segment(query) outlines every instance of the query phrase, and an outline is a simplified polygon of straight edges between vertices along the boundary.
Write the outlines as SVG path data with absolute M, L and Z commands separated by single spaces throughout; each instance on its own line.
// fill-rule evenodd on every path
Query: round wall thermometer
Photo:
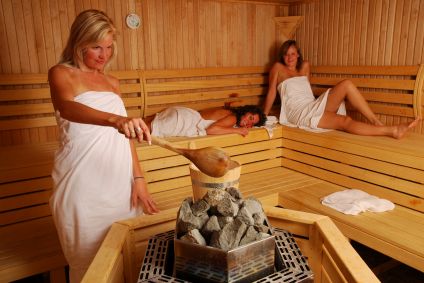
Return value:
M 131 13 L 126 16 L 126 23 L 128 27 L 132 29 L 136 29 L 140 27 L 141 23 L 141 21 L 138 15 L 137 14 Z

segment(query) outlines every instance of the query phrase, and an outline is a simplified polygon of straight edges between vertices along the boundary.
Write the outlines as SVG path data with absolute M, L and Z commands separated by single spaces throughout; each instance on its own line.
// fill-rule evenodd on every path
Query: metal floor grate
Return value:
M 313 274 L 308 264 L 306 259 L 301 253 L 299 248 L 290 232 L 278 228 L 274 228 L 274 233 L 276 246 L 275 265 L 275 272 L 272 274 L 255 281 L 256 283 L 287 282 L 294 283 L 313 282 Z M 174 269 L 174 257 L 173 248 L 174 230 L 156 235 L 149 240 L 144 259 L 140 270 L 138 283 L 161 282 L 159 283 L 167 282 L 171 283 L 176 282 L 191 282 L 173 277 Z M 219 278 L 213 278 L 213 267 L 208 267 L 210 270 L 211 281 L 219 282 Z M 249 270 L 238 270 L 234 272 L 249 272 Z M 242 279 L 232 282 L 242 282 Z

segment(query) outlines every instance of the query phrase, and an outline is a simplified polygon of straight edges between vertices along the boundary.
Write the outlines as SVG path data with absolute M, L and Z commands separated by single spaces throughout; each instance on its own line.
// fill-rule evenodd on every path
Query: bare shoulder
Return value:
M 56 85 L 58 84 L 73 83 L 75 76 L 75 72 L 74 68 L 66 66 L 61 64 L 57 64 L 49 69 L 48 75 L 48 79 L 50 86 Z
M 68 76 L 71 74 L 72 70 L 72 68 L 66 66 L 61 64 L 57 64 L 50 68 L 48 72 L 49 79 L 63 76 Z
M 232 112 L 228 109 L 221 107 L 216 107 L 212 108 L 209 108 L 201 110 L 199 112 L 201 115 L 203 119 L 210 120 L 219 120 L 231 114 Z
M 274 64 L 270 71 L 270 77 L 273 82 L 277 84 L 283 80 L 281 79 L 285 77 L 287 73 L 287 69 L 286 68 L 282 63 L 278 62 Z
M 119 79 L 111 75 L 107 74 L 106 73 L 106 77 L 108 81 L 112 87 L 115 93 L 116 93 L 120 94 L 119 87 Z
M 309 77 L 310 71 L 311 66 L 309 62 L 305 60 L 306 61 L 303 61 L 300 71 L 301 74 L 304 75 L 308 75 Z
M 282 63 L 278 62 L 275 62 L 270 71 L 272 73 L 277 74 L 285 69 L 285 67 Z

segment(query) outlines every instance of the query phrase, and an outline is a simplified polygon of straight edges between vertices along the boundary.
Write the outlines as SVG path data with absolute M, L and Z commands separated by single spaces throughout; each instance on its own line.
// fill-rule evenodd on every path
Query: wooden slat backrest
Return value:
M 393 115 L 404 117 L 417 117 L 422 115 L 423 109 L 423 105 L 422 101 L 424 68 L 422 64 L 413 66 L 324 66 L 312 67 L 311 74 L 311 83 L 313 87 L 314 94 L 318 95 L 322 93 L 328 88 L 333 86 L 344 79 L 349 79 L 356 85 L 369 103 L 373 111 L 378 114 Z
M 44 217 L 50 217 L 49 199 L 52 192 L 52 185 L 51 172 L 54 153 L 57 147 L 57 142 L 5 147 L 0 147 L 0 156 L 2 156 L 0 163 L 0 227 L 3 227 L 18 223 L 30 222 L 36 219 L 40 219 Z
M 410 133 L 407 139 L 399 141 L 385 137 L 371 137 L 357 136 L 338 131 L 316 134 L 285 127 L 283 131 L 283 147 L 282 152 L 283 158 L 282 165 L 289 168 L 350 188 L 355 188 L 363 190 L 369 193 L 389 200 L 397 204 L 422 212 L 424 211 L 424 150 L 421 134 Z
M 0 127 L 1 131 L 37 128 L 56 126 L 56 120 L 54 116 L 54 110 L 51 102 L 47 74 L 2 74 L 0 77 Z M 110 73 L 120 79 L 120 88 L 128 114 L 132 116 L 141 116 L 142 112 L 143 98 L 142 85 L 138 71 L 118 71 Z
M 55 142 L 38 145 L 31 145 L 12 147 L 0 147 L 0 154 L 3 158 L 0 162 L 0 227 L 31 220 L 50 215 L 49 200 L 52 190 L 51 172 L 54 153 L 59 144 Z M 281 166 L 281 131 L 275 129 L 273 138 L 269 139 L 266 129 L 253 129 L 247 138 L 238 135 L 222 136 L 212 136 L 193 138 L 174 138 L 169 140 L 177 146 L 187 148 L 191 146 L 197 148 L 212 146 L 222 147 L 233 159 L 243 164 L 243 173 L 247 173 Z M 137 145 L 137 150 L 141 164 L 146 172 L 146 178 L 149 184 L 149 191 L 153 194 L 172 190 L 191 185 L 190 175 L 188 166 L 189 160 L 171 151 L 155 146 L 149 146 L 145 143 Z
M 201 148 L 209 146 L 215 146 L 220 147 L 230 155 L 232 159 L 237 161 L 243 165 L 242 170 L 242 174 L 281 166 L 281 131 L 276 130 L 272 139 L 270 139 L 265 129 L 254 129 L 249 134 L 249 138 L 244 138 L 238 135 L 213 136 L 184 139 L 177 138 L 173 140 L 174 145 L 178 147 L 193 148 Z M 150 192 L 157 193 L 175 189 L 186 186 L 190 186 L 191 182 L 189 168 L 189 160 L 170 151 L 156 146 L 149 146 L 145 144 L 136 148 L 143 168 L 145 170 Z
M 267 90 L 266 86 L 268 81 L 265 67 L 224 67 L 222 68 L 210 68 L 194 69 L 172 70 L 160 70 L 144 71 L 142 75 L 144 79 L 145 97 L 145 105 L 144 116 L 152 115 L 172 105 L 183 105 L 198 110 L 211 107 L 216 107 L 228 105 L 236 106 L 250 104 L 255 104 L 259 105 L 262 98 Z
M 124 101 L 129 115 L 145 117 L 156 113 L 171 105 L 183 105 L 198 110 L 210 107 L 229 105 L 261 104 L 266 94 L 268 81 L 266 67 L 217 67 L 213 68 L 163 70 L 143 70 L 115 71 L 110 73 L 120 79 Z M 418 66 L 357 66 L 349 67 L 327 66 L 313 67 L 311 80 L 315 94 L 321 93 L 344 78 L 350 78 L 358 85 L 375 112 L 388 117 L 410 118 L 422 115 L 424 104 L 423 96 L 424 90 L 424 65 Z M 54 111 L 50 101 L 50 95 L 46 74 L 0 74 L 0 129 L 1 145 L 23 144 L 36 142 L 55 141 L 58 137 Z M 276 102 L 274 109 L 278 112 L 279 108 Z

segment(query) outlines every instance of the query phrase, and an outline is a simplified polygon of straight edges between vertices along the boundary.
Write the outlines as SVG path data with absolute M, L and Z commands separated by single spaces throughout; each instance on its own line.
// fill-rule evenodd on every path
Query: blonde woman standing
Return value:
M 79 14 L 73 22 L 67 44 L 58 63 L 49 70 L 49 81 L 52 99 L 60 132 L 60 147 L 56 153 L 53 171 L 54 191 L 50 201 L 51 209 L 63 251 L 70 267 L 70 282 L 80 282 L 94 257 L 111 224 L 118 220 L 137 216 L 137 207 L 141 204 L 144 212 L 150 214 L 159 212 L 148 191 L 146 182 L 136 154 L 133 139 L 150 141 L 150 133 L 142 118 L 128 118 L 119 90 L 119 83 L 117 79 L 105 73 L 105 68 L 116 55 L 116 30 L 112 21 L 104 12 L 96 10 L 87 10 Z

